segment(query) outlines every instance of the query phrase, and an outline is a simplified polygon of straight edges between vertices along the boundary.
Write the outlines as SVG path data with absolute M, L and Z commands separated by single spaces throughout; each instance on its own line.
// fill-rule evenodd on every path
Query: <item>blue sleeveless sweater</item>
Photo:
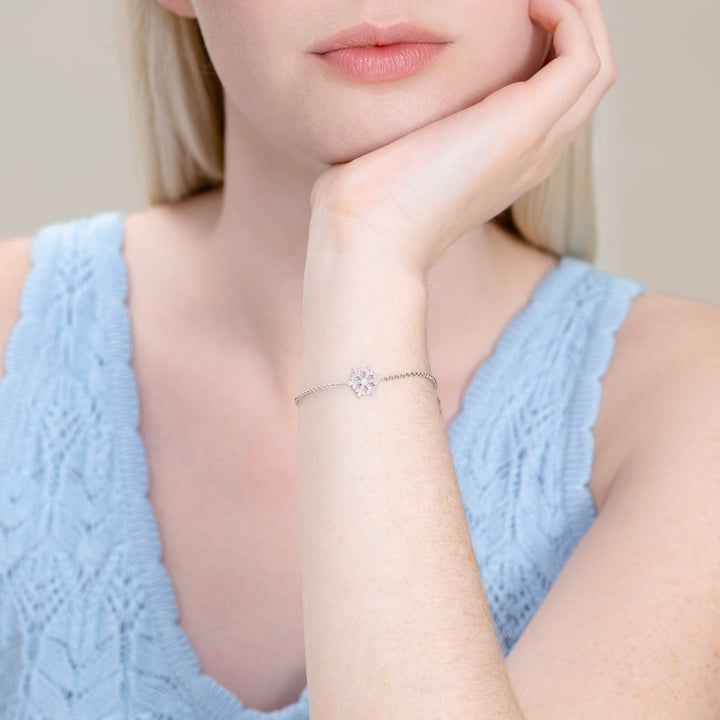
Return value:
M 137 718 L 177 720 L 307 720 L 307 687 L 295 702 L 269 714 L 243 706 L 241 701 L 202 669 L 185 632 L 178 623 L 178 605 L 166 570 L 154 512 L 147 498 L 148 466 L 139 426 L 139 396 L 133 368 L 121 213 L 110 212 L 41 227 L 33 239 L 30 271 L 23 286 L 19 320 L 13 328 L 5 353 L 5 376 L 0 383 L 0 718 L 56 719 Z M 489 358 L 478 366 L 463 395 L 462 408 L 447 429 L 452 456 L 475 551 L 501 649 L 506 656 L 538 608 L 564 564 L 597 515 L 589 489 L 594 443 L 592 432 L 601 397 L 601 379 L 609 364 L 617 331 L 634 297 L 645 288 L 634 279 L 605 273 L 586 262 L 565 254 L 536 288 L 529 302 L 507 325 Z

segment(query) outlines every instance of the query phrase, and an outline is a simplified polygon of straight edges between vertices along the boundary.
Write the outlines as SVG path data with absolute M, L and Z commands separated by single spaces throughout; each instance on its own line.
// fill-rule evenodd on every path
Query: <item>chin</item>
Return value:
M 474 78 L 474 88 L 466 77 L 453 82 L 434 82 L 426 87 L 400 89 L 392 87 L 361 88 L 362 92 L 356 93 L 349 92 L 340 96 L 320 92 L 311 94 L 315 101 L 312 106 L 304 105 L 295 118 L 293 137 L 291 143 L 302 148 L 306 154 L 328 165 L 349 162 L 386 145 L 419 129 L 480 102 L 494 91 L 513 82 L 526 79 L 535 71 L 535 67 L 527 67 L 527 61 L 520 66 L 512 68 L 501 74 L 490 72 L 486 81 L 480 83 Z M 533 66 L 539 61 L 533 57 Z
M 444 105 L 435 100 L 430 107 L 418 107 L 416 103 L 389 103 L 385 100 L 374 108 L 353 112 L 351 116 L 341 113 L 328 113 L 322 123 L 313 123 L 312 130 L 307 132 L 302 139 L 296 138 L 296 142 L 300 141 L 304 152 L 320 162 L 330 165 L 349 162 L 359 157 L 389 144 L 415 131 L 466 107 L 477 101 Z
M 388 132 L 388 128 L 382 128 L 371 132 L 363 133 L 356 131 L 352 133 L 352 137 L 337 138 L 333 143 L 324 142 L 320 144 L 316 144 L 309 150 L 313 157 L 319 161 L 329 165 L 348 163 L 357 158 L 385 146 L 413 131 L 416 128 L 408 128 L 402 131 Z

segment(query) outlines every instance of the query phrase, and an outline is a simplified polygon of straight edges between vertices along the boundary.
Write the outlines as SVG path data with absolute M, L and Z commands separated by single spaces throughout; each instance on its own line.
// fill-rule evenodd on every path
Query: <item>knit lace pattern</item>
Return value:
M 30 270 L 22 290 L 20 313 L 5 350 L 5 375 L 0 382 L 0 718 L 31 720 L 138 718 L 152 720 L 308 720 L 307 686 L 295 702 L 271 713 L 252 709 L 204 671 L 178 619 L 178 606 L 164 562 L 154 511 L 148 499 L 148 464 L 139 431 L 140 405 L 133 367 L 122 213 L 107 212 L 44 226 L 34 235 Z M 490 356 L 478 365 L 463 395 L 461 410 L 448 426 L 448 438 L 474 549 L 501 650 L 506 657 L 532 618 L 564 564 L 597 515 L 587 484 L 593 459 L 593 428 L 616 334 L 634 297 L 645 288 L 632 278 L 606 273 L 579 259 L 565 254 L 535 289 L 528 304 L 508 323 Z

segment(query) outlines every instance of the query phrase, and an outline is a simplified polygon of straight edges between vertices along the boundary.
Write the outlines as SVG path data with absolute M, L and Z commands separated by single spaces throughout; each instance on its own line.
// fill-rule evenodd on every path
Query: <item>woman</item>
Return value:
M 598 0 L 549 0 L 433 3 L 221 2 L 214 0 L 135 0 L 127 4 L 147 141 L 143 147 L 151 209 L 126 218 L 112 212 L 55 225 L 2 245 L 5 375 L 0 386 L 1 570 L 0 661 L 3 717 L 330 718 L 705 718 L 718 716 L 720 537 L 718 308 L 704 303 L 648 293 L 635 280 L 604 274 L 583 259 L 592 243 L 586 151 L 590 116 L 616 76 L 607 31 Z

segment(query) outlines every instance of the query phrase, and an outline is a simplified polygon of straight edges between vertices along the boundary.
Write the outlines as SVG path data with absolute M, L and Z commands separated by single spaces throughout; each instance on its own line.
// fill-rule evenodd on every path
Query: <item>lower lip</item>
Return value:
M 445 48 L 447 43 L 400 43 L 384 46 L 357 47 L 345 48 L 317 55 L 317 57 L 339 75 L 348 79 L 363 82 L 382 82 L 401 79 L 413 75 L 432 63 Z

